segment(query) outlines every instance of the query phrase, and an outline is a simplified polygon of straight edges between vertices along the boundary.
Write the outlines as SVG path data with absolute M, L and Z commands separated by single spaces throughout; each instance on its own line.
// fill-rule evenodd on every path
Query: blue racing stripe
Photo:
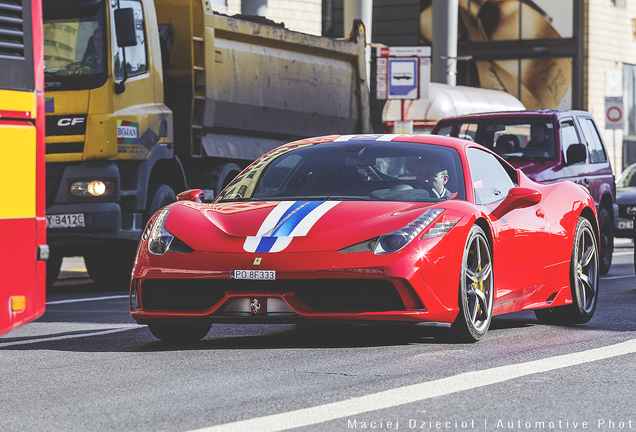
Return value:
M 265 253 L 269 252 L 272 248 L 277 239 L 276 237 L 262 237 L 257 247 L 255 252 L 260 253 Z
M 293 205 L 281 218 L 282 223 L 276 228 L 272 234 L 273 237 L 284 236 L 288 236 L 308 214 L 323 203 L 323 201 L 307 201 L 303 202 L 299 202 L 300 206 Z

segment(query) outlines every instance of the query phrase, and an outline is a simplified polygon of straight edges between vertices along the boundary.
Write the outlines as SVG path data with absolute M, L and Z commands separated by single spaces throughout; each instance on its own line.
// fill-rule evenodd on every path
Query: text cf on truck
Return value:
M 370 131 L 367 85 L 365 81 L 364 38 L 360 31 L 350 40 L 338 40 L 290 31 L 281 26 L 247 21 L 213 13 L 208 2 L 165 0 L 44 0 L 44 43 L 46 91 L 47 213 L 51 253 L 49 282 L 56 279 L 63 256 L 83 256 L 90 276 L 98 283 L 128 283 L 136 247 L 149 215 L 175 199 L 175 193 L 190 188 L 202 188 L 210 199 L 250 162 L 286 141 L 315 135 L 365 133 Z

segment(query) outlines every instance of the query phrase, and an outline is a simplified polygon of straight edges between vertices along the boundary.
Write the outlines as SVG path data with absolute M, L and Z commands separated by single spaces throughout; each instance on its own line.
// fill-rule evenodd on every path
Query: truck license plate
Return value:
M 272 270 L 268 271 L 264 270 L 231 270 L 231 278 L 234 279 L 259 280 L 276 280 L 276 272 Z
M 49 215 L 46 216 L 47 220 L 47 228 L 68 228 L 85 227 L 85 221 L 83 212 L 76 214 L 71 214 Z

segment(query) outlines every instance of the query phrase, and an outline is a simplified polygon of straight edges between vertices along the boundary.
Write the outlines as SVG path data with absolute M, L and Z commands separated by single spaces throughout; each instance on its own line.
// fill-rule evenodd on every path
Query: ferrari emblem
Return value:
M 257 314 L 261 308 L 261 306 L 258 300 L 259 299 L 254 298 L 251 303 L 250 306 L 250 312 L 254 314 Z
M 261 263 L 262 258 L 258 257 L 254 259 L 253 265 L 260 265 Z

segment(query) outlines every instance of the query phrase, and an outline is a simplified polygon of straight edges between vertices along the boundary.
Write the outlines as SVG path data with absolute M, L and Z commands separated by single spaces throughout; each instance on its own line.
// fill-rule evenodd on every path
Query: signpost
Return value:
M 376 53 L 376 99 L 397 99 L 402 100 L 401 122 L 395 122 L 394 133 L 412 133 L 413 128 L 412 121 L 405 120 L 405 112 L 404 108 L 405 100 L 410 100 L 428 97 L 428 90 L 431 73 L 431 65 L 430 60 L 431 48 L 423 46 L 413 47 L 378 47 Z

